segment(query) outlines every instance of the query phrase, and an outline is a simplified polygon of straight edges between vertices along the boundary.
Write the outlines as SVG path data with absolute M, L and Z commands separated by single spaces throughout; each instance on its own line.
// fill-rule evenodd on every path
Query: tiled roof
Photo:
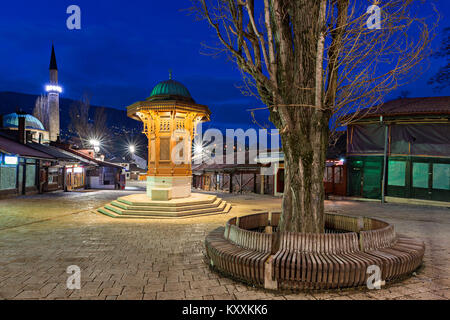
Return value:
M 450 114 L 450 96 L 444 96 L 440 97 L 411 98 L 404 98 L 392 100 L 385 103 L 369 112 L 366 117 L 377 115 L 404 115 L 427 114 Z
M 0 151 L 11 154 L 23 157 L 39 158 L 41 159 L 52 160 L 56 158 L 46 153 L 39 151 L 20 143 L 8 138 L 4 135 L 0 135 Z
M 78 162 L 81 161 L 68 153 L 64 153 L 63 150 L 60 149 L 52 146 L 44 145 L 36 143 L 28 143 L 27 146 L 37 150 L 48 154 L 59 160 L 66 161 L 74 162 Z
M 75 155 L 76 156 L 80 157 L 95 163 L 100 166 L 107 167 L 113 167 L 118 169 L 122 169 L 122 167 L 115 164 L 104 161 L 101 161 L 90 157 L 83 153 L 73 149 L 69 148 L 64 148 L 62 144 L 61 147 L 63 147 L 65 151 Z

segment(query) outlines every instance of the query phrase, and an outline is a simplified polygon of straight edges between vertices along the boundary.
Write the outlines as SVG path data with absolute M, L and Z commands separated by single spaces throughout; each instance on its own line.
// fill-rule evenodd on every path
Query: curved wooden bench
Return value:
M 280 250 L 274 255 L 274 272 L 273 277 L 279 280 L 280 287 L 285 288 L 316 289 L 323 289 L 354 286 L 365 284 L 369 275 L 366 272 L 368 266 L 381 263 L 381 259 L 373 257 L 359 251 L 358 235 L 354 232 L 337 234 L 311 234 L 291 233 L 287 232 L 281 234 L 281 241 Z
M 325 214 L 325 228 L 329 230 L 341 231 L 346 232 L 359 232 L 363 227 L 363 218 L 361 218 L 350 216 L 341 215 L 333 214 Z
M 372 219 L 376 222 L 371 222 L 380 228 L 376 230 L 360 231 L 360 242 L 361 250 L 373 256 L 379 257 L 383 262 L 382 269 L 383 279 L 391 280 L 413 271 L 422 263 L 425 248 L 424 243 L 413 239 L 400 236 L 397 236 L 393 226 L 383 222 Z M 381 227 L 382 223 L 386 226 Z
M 269 214 L 268 212 L 265 212 L 261 213 L 239 217 L 237 222 L 233 223 L 236 225 L 240 228 L 243 229 L 248 230 L 252 230 L 257 229 L 261 227 L 265 227 L 269 218 Z
M 205 243 L 208 255 L 218 269 L 233 276 L 247 281 L 251 281 L 258 284 L 264 284 L 265 266 L 265 262 L 272 252 L 272 234 L 260 233 L 244 230 L 231 223 L 241 222 L 238 220 L 228 222 L 224 231 L 219 230 L 211 232 L 206 238 Z M 253 221 L 248 224 L 254 226 L 256 222 Z
M 326 214 L 325 225 L 331 232 L 338 229 L 337 233 L 309 234 L 285 232 L 267 233 L 256 232 L 244 229 L 261 230 L 269 225 L 277 227 L 281 213 L 265 213 L 257 214 L 230 219 L 224 228 L 216 229 L 207 236 L 205 243 L 208 256 L 215 267 L 232 276 L 256 284 L 272 288 L 301 289 L 326 289 L 366 285 L 369 275 L 367 271 L 369 266 L 375 265 L 381 268 L 381 280 L 391 280 L 412 272 L 421 264 L 425 248 L 424 243 L 414 239 L 396 235 L 394 227 L 380 220 L 330 214 Z

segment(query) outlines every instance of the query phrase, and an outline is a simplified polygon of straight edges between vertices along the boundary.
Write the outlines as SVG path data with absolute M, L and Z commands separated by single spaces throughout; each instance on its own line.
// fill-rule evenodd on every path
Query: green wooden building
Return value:
M 433 97 L 429 98 L 404 98 L 390 101 L 373 110 L 357 121 L 347 127 L 347 156 L 348 176 L 347 193 L 351 196 L 380 199 L 382 194 L 383 164 L 386 155 L 386 171 L 385 196 L 389 197 L 419 199 L 450 202 L 450 97 Z

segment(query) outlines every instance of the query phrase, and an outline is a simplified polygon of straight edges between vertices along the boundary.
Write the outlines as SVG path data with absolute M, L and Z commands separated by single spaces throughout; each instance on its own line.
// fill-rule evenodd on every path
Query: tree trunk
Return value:
M 324 43 L 324 26 L 326 10 L 326 4 L 325 0 L 317 1 L 299 0 L 297 1 L 275 1 L 274 4 L 279 3 L 281 14 L 278 23 L 283 27 L 275 29 L 281 34 L 276 38 L 290 50 L 286 50 L 286 58 L 280 50 L 281 69 L 279 65 L 277 69 L 285 72 L 279 75 L 278 87 L 279 95 L 274 95 L 275 104 L 288 105 L 280 108 L 275 112 L 280 116 L 274 115 L 275 125 L 279 128 L 285 159 L 285 186 L 282 204 L 282 214 L 280 222 L 280 230 L 285 231 L 311 233 L 324 233 L 324 190 L 323 179 L 325 164 L 325 156 L 328 143 L 328 125 L 329 115 L 324 110 L 322 104 L 322 79 Z M 292 34 L 285 18 L 291 13 Z
M 282 214 L 280 222 L 280 231 L 312 233 L 324 233 L 324 186 L 323 179 L 325 167 L 327 143 L 328 139 L 328 123 L 326 115 L 319 111 L 314 111 L 316 120 L 306 131 L 299 125 L 294 132 L 281 133 L 284 148 L 285 184 L 282 206 Z

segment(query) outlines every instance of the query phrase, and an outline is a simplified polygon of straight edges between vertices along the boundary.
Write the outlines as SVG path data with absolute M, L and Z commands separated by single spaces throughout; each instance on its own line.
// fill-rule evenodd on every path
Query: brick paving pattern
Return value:
M 126 191 L 94 191 L 90 192 L 57 193 L 0 200 L 0 299 L 99 299 L 103 300 L 140 299 L 148 300 L 163 299 L 287 299 L 291 300 L 340 299 L 450 299 L 450 265 L 449 261 L 450 233 L 450 213 L 449 209 L 389 204 L 385 206 L 372 202 L 326 201 L 326 211 L 380 218 L 395 225 L 397 232 L 424 240 L 427 246 L 424 260 L 425 266 L 414 276 L 400 283 L 389 284 L 381 290 L 356 289 L 302 292 L 272 292 L 242 284 L 211 271 L 204 261 L 204 238 L 208 232 L 224 224 L 231 217 L 266 210 L 280 210 L 281 199 L 268 196 L 219 194 L 234 206 L 229 214 L 172 220 L 117 220 L 95 213 L 94 209 L 122 195 L 131 194 Z M 78 265 L 81 270 L 81 290 L 68 290 L 66 286 L 67 277 L 66 268 L 71 265 Z

